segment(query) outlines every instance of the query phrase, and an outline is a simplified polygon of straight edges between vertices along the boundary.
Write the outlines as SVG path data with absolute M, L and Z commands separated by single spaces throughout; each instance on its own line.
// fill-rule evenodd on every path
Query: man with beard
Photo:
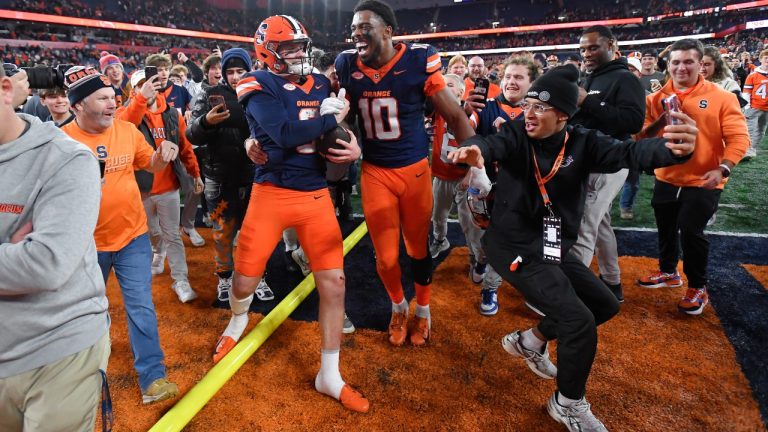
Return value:
M 404 345 L 407 335 L 414 346 L 424 346 L 430 336 L 430 318 L 429 304 L 432 274 L 432 258 L 428 250 L 428 238 L 432 207 L 432 187 L 428 158 L 429 140 L 423 124 L 425 102 L 429 100 L 437 113 L 443 117 L 459 143 L 474 134 L 466 116 L 448 90 L 440 72 L 441 64 L 438 52 L 430 45 L 394 43 L 392 38 L 397 25 L 394 12 L 388 4 L 377 0 L 362 0 L 355 8 L 351 27 L 354 49 L 342 52 L 336 60 L 336 69 L 341 87 L 346 89 L 351 105 L 350 111 L 358 120 L 364 157 L 361 180 L 363 210 L 376 253 L 377 271 L 392 301 L 392 313 L 389 329 L 389 342 L 395 346 Z M 411 269 L 416 291 L 416 317 L 411 328 L 407 326 L 409 306 L 404 296 L 398 259 L 401 230 L 411 262 Z
M 474 56 L 469 60 L 467 77 L 464 81 L 465 87 L 465 91 L 462 100 L 465 100 L 464 109 L 467 115 L 471 115 L 473 111 L 482 111 L 485 107 L 487 100 L 497 97 L 502 92 L 498 84 L 490 83 L 485 96 L 477 92 L 475 88 L 476 79 L 487 78 L 487 70 L 485 67 L 484 60 L 478 56 Z
M 569 123 L 600 131 L 619 140 L 625 140 L 642 128 L 645 106 L 645 93 L 639 81 L 629 70 L 625 58 L 613 60 L 617 49 L 616 39 L 607 27 L 598 25 L 585 29 L 580 40 L 580 49 L 587 73 L 578 98 L 579 111 L 570 119 Z M 612 202 L 623 186 L 629 170 L 623 169 L 609 173 L 594 173 L 590 175 L 584 211 L 584 216 L 577 241 L 570 252 L 585 265 L 589 266 L 596 252 L 601 278 L 611 289 L 619 301 L 623 302 L 616 239 L 611 226 L 610 213 Z
M 671 45 L 668 66 L 671 78 L 661 90 L 648 96 L 643 136 L 657 136 L 667 119 L 661 100 L 675 94 L 680 102 L 680 109 L 696 120 L 700 131 L 694 156 L 684 164 L 655 170 L 656 179 L 651 201 L 658 230 L 659 270 L 639 279 L 637 283 L 645 288 L 679 287 L 684 284 L 677 270 L 681 250 L 683 257 L 683 270 L 688 280 L 688 289 L 678 303 L 678 310 L 683 314 L 700 315 L 709 301 L 707 288 L 709 283 L 707 275 L 709 244 L 704 232 L 707 222 L 717 209 L 720 197 L 731 172 L 745 154 L 750 143 L 745 120 L 735 95 L 706 80 L 700 73 L 704 50 L 700 42 L 692 39 L 681 39 Z
M 123 298 L 127 319 L 130 346 L 134 356 L 134 364 L 139 380 L 143 403 L 147 404 L 175 397 L 178 393 L 177 385 L 167 380 L 163 353 L 160 343 L 152 294 L 151 260 L 152 254 L 148 233 L 146 218 L 134 172 L 142 169 L 157 173 L 178 156 L 178 145 L 164 140 L 154 151 L 132 123 L 115 119 L 116 104 L 114 90 L 109 80 L 104 76 L 77 65 L 66 72 L 68 94 L 76 119 L 61 129 L 72 138 L 88 146 L 105 165 L 99 214 L 94 234 L 99 265 L 105 282 L 114 267 Z

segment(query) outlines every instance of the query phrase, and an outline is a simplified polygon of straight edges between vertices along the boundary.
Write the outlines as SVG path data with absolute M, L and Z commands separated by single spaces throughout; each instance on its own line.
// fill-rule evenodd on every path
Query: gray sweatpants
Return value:
M 151 195 L 143 200 L 144 207 L 147 217 L 152 245 L 154 253 L 167 256 L 172 278 L 176 281 L 188 281 L 188 271 L 184 246 L 180 236 L 179 226 L 180 222 L 180 200 L 179 189 L 160 194 Z
M 201 194 L 194 194 L 194 179 L 184 171 L 184 174 L 179 179 L 182 191 L 185 197 L 184 208 L 181 214 L 181 226 L 188 230 L 195 228 L 195 223 L 198 206 L 201 201 Z
M 594 254 L 597 253 L 599 270 L 604 280 L 611 285 L 620 283 L 620 269 L 618 263 L 618 254 L 616 240 L 611 224 L 610 208 L 614 199 L 623 186 L 628 173 L 628 169 L 623 169 L 615 173 L 607 174 L 590 174 L 583 216 L 577 240 L 569 252 L 586 266 L 590 266 Z
M 433 231 L 433 235 L 435 239 L 441 240 L 445 238 L 447 234 L 447 226 L 448 216 L 453 206 L 456 205 L 458 213 L 460 225 L 470 252 L 479 263 L 487 263 L 486 257 L 481 244 L 481 241 L 484 231 L 476 227 L 472 221 L 472 216 L 466 200 L 466 191 L 459 188 L 460 180 L 454 181 L 446 181 L 435 177 L 433 180 L 433 211 L 432 215 Z
M 753 108 L 748 108 L 745 112 L 750 140 L 750 145 L 745 155 L 747 157 L 756 157 L 757 149 L 761 143 L 765 135 L 766 128 L 768 125 L 768 111 L 765 111 Z

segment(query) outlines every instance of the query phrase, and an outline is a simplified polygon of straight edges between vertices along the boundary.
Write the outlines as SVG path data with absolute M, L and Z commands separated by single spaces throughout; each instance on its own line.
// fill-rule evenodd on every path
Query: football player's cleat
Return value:
M 221 336 L 216 344 L 215 351 L 213 357 L 213 362 L 217 363 L 224 357 L 234 348 L 237 343 L 234 339 L 228 336 Z
M 356 412 L 367 413 L 370 405 L 368 400 L 360 393 L 347 384 L 344 384 L 341 391 L 339 399 L 343 406 L 348 409 Z
M 407 333 L 407 314 L 403 313 L 393 312 L 389 326 L 389 340 L 392 345 L 397 346 L 402 346 L 405 341 Z
M 418 347 L 425 346 L 431 335 L 430 321 L 429 318 L 415 316 L 412 322 L 412 326 L 409 332 L 409 339 L 412 345 Z

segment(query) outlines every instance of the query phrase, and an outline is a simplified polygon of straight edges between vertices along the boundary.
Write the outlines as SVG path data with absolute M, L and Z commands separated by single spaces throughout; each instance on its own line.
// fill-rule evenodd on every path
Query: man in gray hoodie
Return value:
M 0 163 L 0 302 L 0 431 L 38 430 L 92 430 L 103 384 L 101 371 L 105 370 L 110 351 L 108 306 L 93 235 L 97 220 L 101 195 L 98 163 L 89 148 L 69 138 L 51 122 L 44 123 L 30 115 L 13 113 L 13 83 L 0 68 Z

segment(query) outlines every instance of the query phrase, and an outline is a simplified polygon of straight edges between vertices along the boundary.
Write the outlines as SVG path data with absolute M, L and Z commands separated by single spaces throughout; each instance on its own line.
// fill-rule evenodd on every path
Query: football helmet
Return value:
M 487 196 L 481 199 L 476 193 L 472 193 L 472 187 L 467 192 L 467 204 L 472 216 L 472 221 L 475 226 L 481 229 L 485 230 L 489 227 L 495 198 L 495 193 L 496 185 L 494 184 Z
M 254 45 L 257 58 L 271 71 L 278 74 L 290 74 L 302 76 L 308 75 L 312 72 L 311 45 L 311 40 L 304 26 L 296 19 L 287 15 L 274 15 L 261 22 L 254 37 Z M 281 43 L 287 42 L 303 44 L 304 57 L 290 59 L 284 59 L 278 54 Z

